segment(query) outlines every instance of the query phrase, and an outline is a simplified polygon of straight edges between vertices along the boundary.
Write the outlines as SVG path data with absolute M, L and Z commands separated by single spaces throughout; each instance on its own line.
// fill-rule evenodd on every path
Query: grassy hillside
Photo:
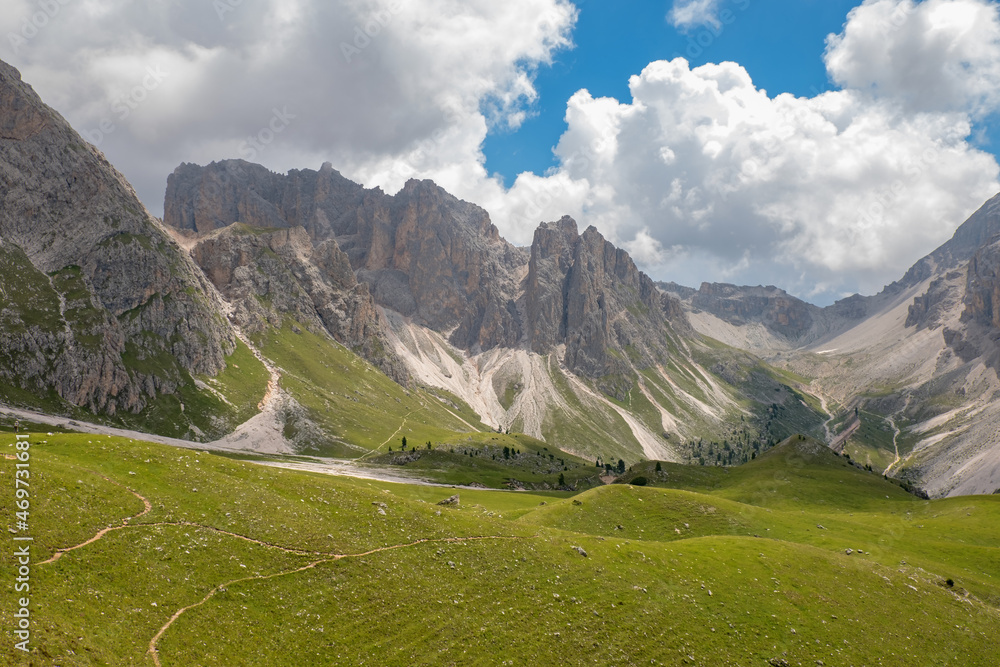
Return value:
M 308 420 L 319 426 L 323 433 L 312 440 L 309 450 L 314 453 L 358 458 L 370 451 L 387 452 L 390 446 L 399 446 L 402 436 L 413 444 L 430 442 L 439 444 L 452 441 L 461 434 L 480 433 L 488 430 L 463 402 L 440 389 L 429 390 L 418 387 L 407 389 L 393 381 L 369 363 L 331 340 L 288 322 L 282 329 L 270 329 L 259 337 L 258 346 L 282 371 L 281 385 L 306 409 Z M 286 437 L 295 438 L 298 427 L 293 419 L 286 425 Z
M 0 404 L 132 428 L 167 436 L 201 440 L 219 438 L 253 415 L 267 387 L 267 371 L 241 342 L 226 360 L 226 367 L 217 377 L 193 376 L 176 357 L 172 346 L 180 343 L 176 331 L 170 340 L 150 330 L 126 342 L 119 370 L 114 370 L 104 357 L 112 314 L 94 304 L 99 302 L 78 266 L 70 265 L 47 275 L 35 268 L 23 251 L 9 244 L 0 248 Z M 144 408 L 136 415 L 122 409 L 94 414 L 61 398 L 54 387 L 55 380 L 68 374 L 74 364 L 103 368 L 107 376 L 120 371 L 142 384 Z M 141 317 L 143 309 L 163 308 L 163 298 L 158 295 L 146 304 L 119 315 L 119 322 Z M 121 234 L 116 243 L 127 237 L 146 248 L 149 238 Z
M 34 653 L 25 658 L 4 642 L 0 662 L 17 665 L 156 665 L 183 665 L 498 665 L 507 664 L 634 665 L 815 665 L 994 665 L 1000 620 L 1000 497 L 922 501 L 795 440 L 738 470 L 666 467 L 666 480 L 679 488 L 600 487 L 577 495 L 463 491 L 459 507 L 437 507 L 454 489 L 395 485 L 278 470 L 202 453 L 110 438 L 63 434 L 32 437 L 31 461 L 33 561 L 31 573 Z M 0 446 L 0 486 L 13 488 L 10 436 Z M 60 550 L 83 544 L 106 526 L 116 529 L 43 565 Z M 0 494 L 0 511 L 13 517 L 13 493 Z M 0 621 L 8 629 L 13 621 L 8 597 Z M 4 551 L 3 577 L 13 576 L 9 549 Z

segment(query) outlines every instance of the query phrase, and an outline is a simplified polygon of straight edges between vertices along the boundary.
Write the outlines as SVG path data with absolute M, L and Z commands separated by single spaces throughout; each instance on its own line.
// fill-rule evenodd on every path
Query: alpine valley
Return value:
M 997 495 L 1000 476 L 1000 196 L 986 203 L 941 246 L 876 296 L 854 296 L 821 309 L 773 287 L 656 283 L 594 227 L 568 217 L 540 223 L 528 248 L 503 239 L 486 211 L 427 181 L 411 180 L 395 196 L 351 182 L 330 165 L 280 174 L 242 160 L 179 165 L 167 182 L 163 221 L 150 215 L 124 177 L 5 64 L 0 62 L 0 415 L 8 432 L 16 419 L 32 430 L 38 554 L 37 650 L 23 664 L 499 664 L 500 644 L 516 664 L 991 664 L 998 621 Z M 911 615 L 913 620 L 890 658 L 880 634 Z M 951 530 L 961 545 L 923 537 Z M 13 487 L 12 448 L 2 484 Z M 371 481 L 317 474 L 340 470 Z M 881 527 L 899 524 L 887 542 Z

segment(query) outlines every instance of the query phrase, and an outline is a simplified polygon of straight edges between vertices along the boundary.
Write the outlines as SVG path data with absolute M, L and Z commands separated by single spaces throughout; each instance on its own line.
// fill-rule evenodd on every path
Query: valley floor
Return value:
M 667 464 L 642 487 L 614 483 L 576 495 L 462 489 L 458 506 L 439 506 L 455 489 L 354 479 L 265 467 L 208 453 L 100 435 L 31 435 L 31 654 L 24 656 L 8 643 L 0 649 L 5 665 L 490 665 L 521 664 L 616 665 L 994 665 L 1000 620 L 1000 498 L 984 497 L 923 501 L 852 467 L 811 441 L 792 439 L 745 467 L 707 470 Z M 0 487 L 12 489 L 15 466 L 12 437 L 0 449 Z M 0 494 L 0 511 L 14 516 L 13 493 Z M 12 628 L 13 605 L 4 604 L 0 624 Z

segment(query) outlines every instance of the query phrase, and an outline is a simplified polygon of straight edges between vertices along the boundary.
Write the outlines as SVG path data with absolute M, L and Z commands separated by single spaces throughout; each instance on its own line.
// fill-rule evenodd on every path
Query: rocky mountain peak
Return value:
M 527 337 L 531 350 L 543 354 L 560 344 L 566 345 L 565 362 L 572 371 L 594 378 L 602 390 L 617 396 L 625 395 L 631 386 L 630 374 L 633 366 L 643 368 L 656 364 L 666 358 L 666 339 L 676 331 L 688 331 L 688 325 L 677 300 L 660 292 L 650 278 L 639 271 L 627 252 L 614 246 L 592 225 L 579 235 L 573 218 L 565 217 L 557 222 L 543 223 L 536 229 L 525 284 L 525 303 Z
M 139 411 L 155 397 L 178 388 L 188 373 L 213 375 L 223 368 L 236 339 L 226 323 L 217 314 L 204 277 L 139 201 L 132 188 L 95 148 L 85 142 L 57 113 L 45 105 L 14 68 L 0 62 L 0 264 L 0 349 L 4 350 L 0 373 L 5 382 L 45 396 L 52 391 L 67 402 L 99 412 Z
M 353 183 L 326 164 L 319 170 L 291 170 L 287 175 L 275 174 L 258 165 L 235 160 L 207 165 L 181 165 L 169 179 L 165 203 L 165 223 L 185 233 L 203 234 L 239 222 L 261 229 L 303 227 L 315 245 L 333 241 L 345 253 L 360 282 L 366 284 L 376 303 L 436 330 L 452 332 L 452 342 L 463 349 L 476 350 L 517 343 L 522 333 L 514 300 L 517 289 L 516 269 L 526 261 L 525 253 L 504 242 L 485 210 L 451 195 L 431 181 L 412 179 L 394 196 Z
M 0 139 L 23 141 L 43 131 L 54 119 L 55 112 L 46 107 L 31 88 L 22 82 L 20 72 L 6 63 L 0 61 L 0 106 L 3 110 L 3 114 L 0 118 Z

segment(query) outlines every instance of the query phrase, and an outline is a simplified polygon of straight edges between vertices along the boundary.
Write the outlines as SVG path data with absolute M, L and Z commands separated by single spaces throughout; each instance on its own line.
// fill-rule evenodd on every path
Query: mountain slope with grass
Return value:
M 260 364 L 239 345 L 206 278 L 157 220 L 150 216 L 128 183 L 95 148 L 86 143 L 55 111 L 45 105 L 12 67 L 0 61 L 0 402 L 59 414 L 84 415 L 192 439 L 216 437 L 230 431 L 263 396 L 265 386 L 254 369 Z M 239 363 L 246 367 L 239 377 L 227 371 Z
M 374 482 L 279 470 L 205 453 L 98 436 L 32 435 L 32 655 L 25 660 L 8 642 L 0 650 L 9 664 L 118 665 L 534 664 L 788 665 L 915 664 L 993 665 L 1000 618 L 999 502 L 996 496 L 923 501 L 876 476 L 860 472 L 808 440 L 792 439 L 738 470 L 665 466 L 667 489 L 612 484 L 575 495 L 460 490 L 459 505 L 439 506 L 455 490 Z M 5 435 L 0 480 L 13 478 L 12 438 Z M 0 607 L 0 622 L 10 627 L 12 609 Z M 0 498 L 0 512 L 12 513 L 9 494 Z
M 520 432 L 583 458 L 661 459 L 702 463 L 699 442 L 715 443 L 727 452 L 725 463 L 737 463 L 797 430 L 818 434 L 825 418 L 817 401 L 803 394 L 803 386 L 748 355 L 704 339 L 692 331 L 676 299 L 660 291 L 623 250 L 612 245 L 592 227 L 580 233 L 573 219 L 540 224 L 530 249 L 516 249 L 500 237 L 483 209 L 456 199 L 430 182 L 411 181 L 394 197 L 350 182 L 326 164 L 319 171 L 297 170 L 281 175 L 242 161 L 230 160 L 201 167 L 185 163 L 172 174 L 165 199 L 166 221 L 229 303 L 235 318 L 255 331 L 280 329 L 287 319 L 316 332 L 320 328 L 415 391 L 445 392 L 475 412 L 470 422 L 505 432 Z M 300 385 L 289 389 L 297 402 L 316 404 Z M 317 441 L 328 420 L 313 420 Z M 333 440 L 344 441 L 343 431 L 325 431 Z M 355 438 L 348 445 L 371 446 Z
M 696 331 L 764 358 L 773 365 L 813 379 L 808 390 L 823 400 L 830 410 L 829 442 L 865 465 L 927 489 L 933 495 L 989 494 L 1000 488 L 1000 309 L 1000 244 L 1000 194 L 960 225 L 951 240 L 916 263 L 902 278 L 871 298 L 855 295 L 823 309 L 802 302 L 775 288 L 703 285 L 698 291 L 670 284 L 661 286 L 680 299 Z

